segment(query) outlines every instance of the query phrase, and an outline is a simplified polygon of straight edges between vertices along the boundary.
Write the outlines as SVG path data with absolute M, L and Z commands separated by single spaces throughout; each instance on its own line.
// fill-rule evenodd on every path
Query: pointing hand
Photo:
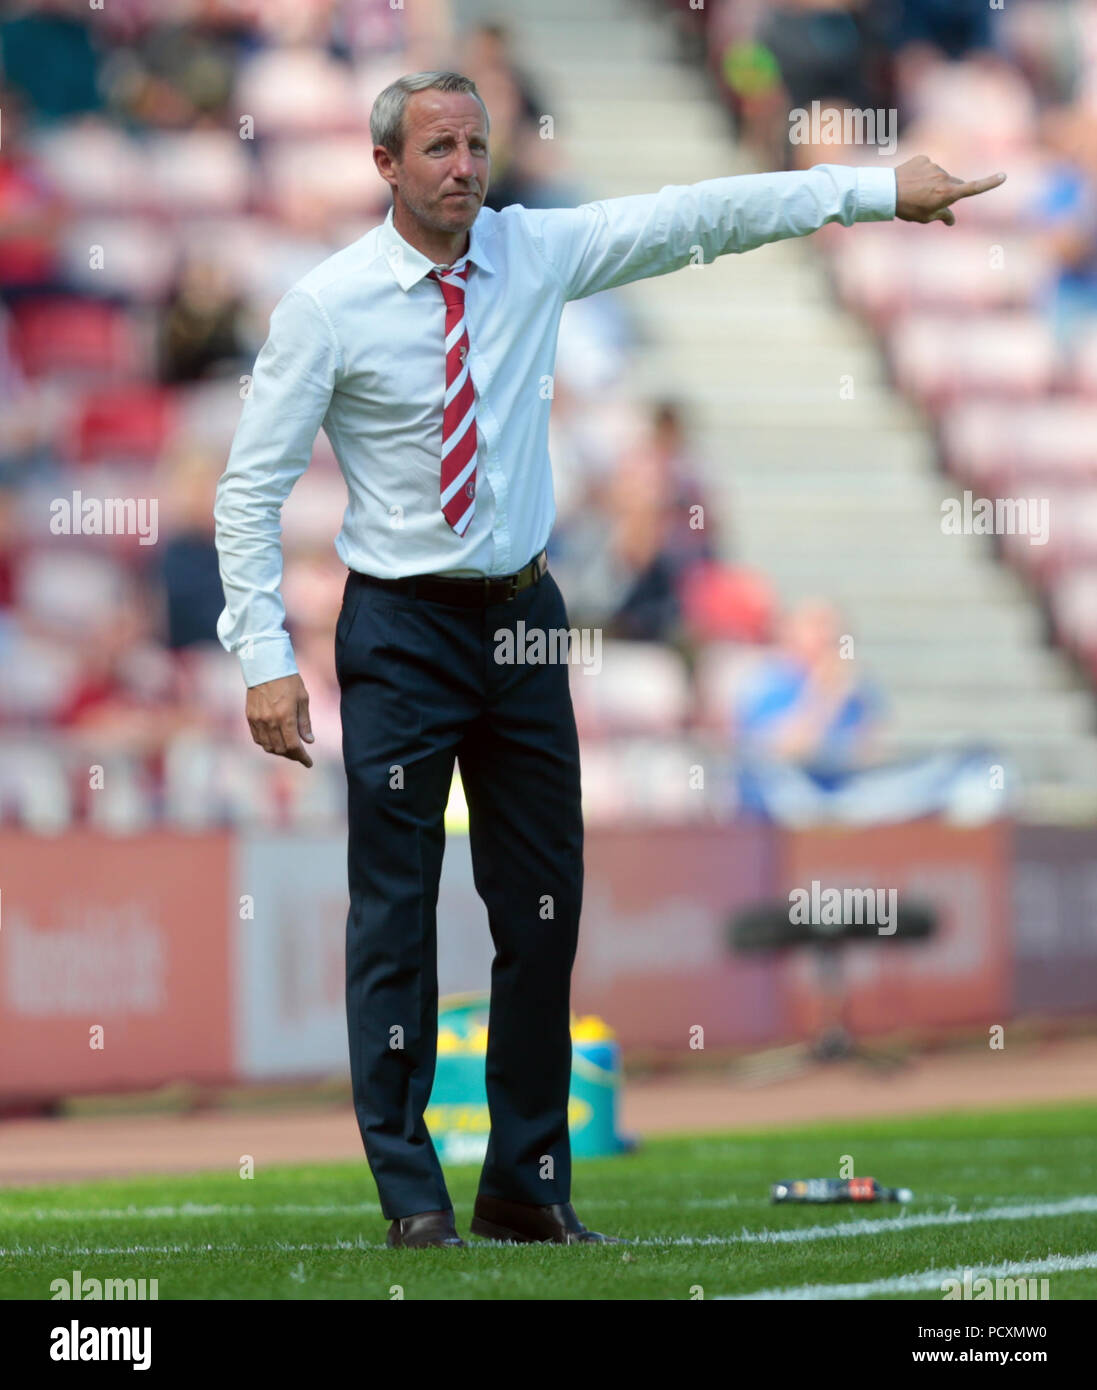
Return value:
M 1006 175 L 1003 171 L 978 180 L 966 181 L 952 176 L 923 155 L 919 155 L 896 167 L 896 217 L 903 220 L 924 223 L 940 220 L 950 226 L 956 222 L 949 205 L 958 200 L 988 191 L 1004 182 Z

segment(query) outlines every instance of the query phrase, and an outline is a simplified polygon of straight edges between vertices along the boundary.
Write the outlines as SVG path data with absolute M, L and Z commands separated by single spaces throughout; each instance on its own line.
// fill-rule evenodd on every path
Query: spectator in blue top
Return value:
M 870 737 L 882 703 L 876 689 L 858 675 L 851 651 L 847 654 L 839 616 L 833 605 L 822 599 L 809 599 L 797 606 L 782 622 L 778 646 L 764 662 L 743 695 L 737 711 L 738 749 L 746 761 L 798 764 L 820 773 L 844 773 L 865 765 L 869 754 Z
M 1056 108 L 1044 113 L 1041 123 L 1042 142 L 1057 156 L 1049 166 L 1031 218 L 1045 247 L 1057 263 L 1057 274 L 1042 305 L 1050 315 L 1060 345 L 1069 349 L 1078 331 L 1097 321 L 1097 155 L 1094 151 L 1091 130 L 1092 117 L 1075 107 Z

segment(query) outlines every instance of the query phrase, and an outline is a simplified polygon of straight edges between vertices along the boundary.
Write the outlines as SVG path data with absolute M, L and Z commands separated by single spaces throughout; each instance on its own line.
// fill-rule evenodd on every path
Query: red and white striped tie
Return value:
M 469 370 L 469 342 L 465 313 L 465 275 L 468 263 L 466 258 L 444 272 L 430 271 L 429 275 L 440 284 L 445 302 L 445 339 L 446 357 L 441 468 L 441 507 L 447 521 L 457 534 L 463 536 L 471 522 L 475 509 L 475 485 L 477 441 L 474 389 Z

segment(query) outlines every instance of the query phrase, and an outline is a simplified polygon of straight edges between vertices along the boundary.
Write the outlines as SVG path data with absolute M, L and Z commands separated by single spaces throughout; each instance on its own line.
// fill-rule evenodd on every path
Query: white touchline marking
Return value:
M 142 1207 L 132 1205 L 126 1208 L 64 1209 L 29 1209 L 25 1211 L 8 1211 L 4 1213 L 6 1220 L 28 1217 L 38 1221 L 69 1219 L 75 1220 L 195 1217 L 239 1215 L 243 1216 L 274 1215 L 315 1215 L 380 1214 L 380 1205 L 374 1201 L 355 1204 L 278 1204 L 267 1207 L 243 1203 L 194 1203 L 170 1204 Z
M 362 1214 L 381 1215 L 378 1202 L 318 1204 L 281 1203 L 269 1206 L 258 1206 L 248 1203 L 198 1203 L 164 1204 L 141 1207 L 77 1209 L 73 1208 L 30 1208 L 23 1210 L 3 1210 L 3 1201 L 0 1195 L 0 1209 L 7 1220 L 29 1219 L 40 1221 L 66 1220 L 192 1218 L 212 1216 L 303 1215 L 330 1216 Z M 644 1206 L 722 1207 L 743 1204 L 769 1207 L 768 1198 L 744 1199 L 733 1197 L 690 1199 L 683 1203 L 665 1196 L 644 1199 Z M 582 1202 L 584 1208 L 631 1208 L 636 1204 L 628 1199 L 592 1199 Z M 472 1208 L 472 1203 L 456 1203 L 457 1209 Z
M 280 1242 L 259 1244 L 213 1243 L 199 1243 L 192 1245 L 139 1245 L 120 1247 L 49 1245 L 31 1245 L 0 1248 L 0 1256 L 39 1256 L 43 1255 L 88 1256 L 141 1254 L 163 1254 L 204 1255 L 210 1252 L 249 1255 L 260 1253 L 293 1254 L 303 1252 L 366 1250 L 386 1250 L 390 1248 L 383 1242 L 368 1242 L 359 1239 L 326 1243 L 284 1243 Z
M 125 1219 L 198 1218 L 210 1216 L 304 1215 L 325 1216 L 356 1215 L 381 1215 L 378 1202 L 317 1204 L 285 1203 L 263 1206 L 246 1203 L 188 1203 L 145 1206 L 130 1205 L 124 1208 L 29 1208 L 22 1210 L 6 1210 L 0 1194 L 0 1210 L 6 1220 L 28 1219 L 40 1222 L 66 1220 L 84 1221 Z M 684 1202 L 664 1197 L 644 1198 L 644 1206 L 722 1207 L 743 1204 L 768 1208 L 768 1198 L 744 1199 L 733 1197 L 690 1199 Z M 582 1202 L 584 1208 L 631 1208 L 636 1205 L 633 1201 L 621 1198 L 591 1199 Z M 457 1202 L 455 1208 L 472 1210 L 472 1203 Z
M 1084 1196 L 1051 1203 L 1014 1205 L 988 1208 L 971 1212 L 957 1212 L 954 1207 L 947 1212 L 926 1213 L 888 1218 L 861 1218 L 786 1230 L 751 1232 L 745 1229 L 737 1236 L 678 1237 L 654 1240 L 639 1240 L 637 1244 L 703 1245 L 708 1244 L 793 1244 L 839 1237 L 846 1238 L 945 1225 L 960 1225 L 985 1222 L 1036 1219 L 1052 1216 L 1097 1212 L 1097 1196 Z
M 963 1280 L 966 1268 L 976 1277 L 1006 1278 L 1066 1272 L 1097 1268 L 1097 1251 L 1076 1256 L 1054 1256 L 1040 1261 L 1006 1262 L 991 1266 L 977 1265 L 947 1269 L 934 1269 L 862 1283 L 805 1285 L 771 1289 L 739 1295 L 716 1295 L 717 1301 L 812 1300 L 860 1299 L 877 1294 L 912 1293 L 932 1289 L 939 1290 L 946 1279 Z
M 212 1216 L 302 1215 L 331 1216 L 363 1214 L 381 1215 L 378 1202 L 316 1204 L 288 1203 L 260 1206 L 248 1203 L 186 1203 L 143 1206 L 131 1204 L 124 1208 L 29 1208 L 22 1210 L 5 1209 L 0 1188 L 0 1211 L 7 1220 L 29 1219 L 34 1221 L 193 1218 Z M 768 1197 L 743 1197 L 728 1195 L 722 1197 L 681 1199 L 661 1196 L 643 1197 L 642 1206 L 705 1209 L 721 1209 L 731 1206 L 773 1210 Z M 583 1209 L 632 1209 L 638 1204 L 631 1199 L 590 1197 L 581 1200 Z M 789 1232 L 770 1235 L 759 1234 L 756 1238 L 762 1240 L 788 1238 Z M 726 1241 L 727 1237 L 713 1236 L 683 1239 Z M 821 1226 L 813 1229 L 832 1235 L 834 1226 Z M 471 1209 L 471 1203 L 456 1202 L 456 1210 Z M 915 1218 L 894 1218 L 906 1226 Z M 889 1217 L 868 1223 L 875 1228 Z M 655 1238 L 656 1243 L 668 1243 L 669 1238 Z M 806 1238 L 797 1231 L 791 1234 L 796 1239 Z M 1015 1198 L 1014 1203 L 1023 1204 L 1023 1198 Z M 740 1243 L 746 1236 L 731 1238 Z
M 648 1247 L 719 1247 L 749 1244 L 805 1243 L 836 1237 L 857 1237 L 912 1229 L 1014 1220 L 1027 1220 L 1097 1211 L 1097 1196 L 1083 1196 L 1050 1203 L 1013 1205 L 966 1212 L 951 1211 L 878 1219 L 863 1218 L 779 1231 L 743 1231 L 737 1235 L 652 1237 L 631 1239 L 629 1244 Z M 223 1215 L 316 1214 L 378 1213 L 376 1204 L 364 1203 L 357 1206 L 329 1206 L 297 1204 L 261 1208 L 225 1204 L 94 1210 L 83 1212 L 72 1211 L 11 1213 L 7 1216 L 28 1215 L 39 1221 L 58 1217 L 87 1220 L 102 1217 L 143 1217 Z M 324 1244 L 301 1244 L 285 1243 L 238 1245 L 229 1244 L 184 1246 L 142 1247 L 150 1253 L 185 1253 L 204 1250 L 233 1251 L 281 1250 L 285 1252 L 350 1249 L 388 1249 L 387 1245 L 358 1240 Z M 130 1253 L 125 1250 L 68 1247 L 55 1245 L 0 1248 L 0 1255 L 33 1254 L 36 1250 L 75 1254 Z

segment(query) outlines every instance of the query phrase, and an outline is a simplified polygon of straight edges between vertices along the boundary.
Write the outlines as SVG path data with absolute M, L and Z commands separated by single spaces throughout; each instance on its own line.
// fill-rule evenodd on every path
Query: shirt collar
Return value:
M 396 229 L 394 223 L 394 210 L 391 206 L 380 228 L 382 252 L 398 284 L 405 292 L 435 268 L 435 263 L 405 240 Z M 493 273 L 494 267 L 487 253 L 479 226 L 479 216 L 470 228 L 469 249 L 461 259 L 470 261 L 488 273 Z

